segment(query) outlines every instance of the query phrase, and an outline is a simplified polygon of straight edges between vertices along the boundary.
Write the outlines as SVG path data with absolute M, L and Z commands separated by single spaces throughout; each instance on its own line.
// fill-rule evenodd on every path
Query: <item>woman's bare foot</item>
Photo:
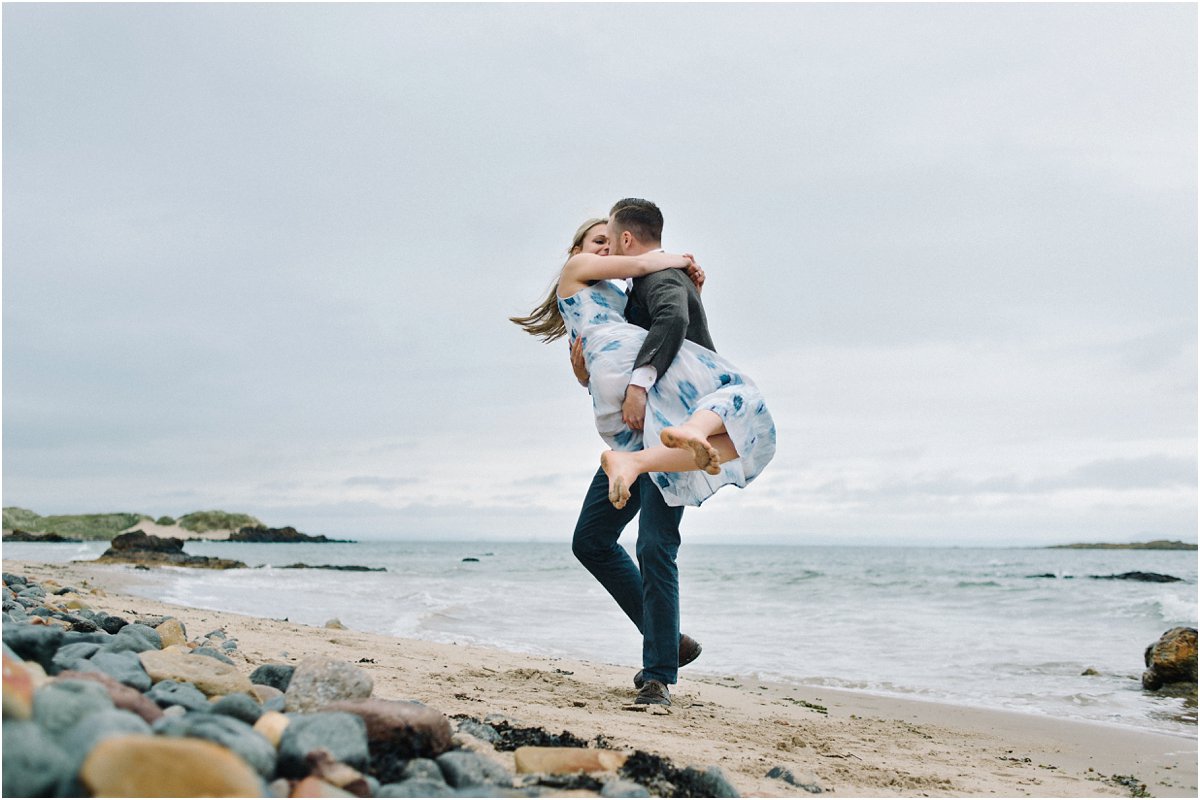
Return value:
M 601 456 L 601 465 L 609 479 L 609 491 L 608 498 L 615 508 L 622 509 L 631 497 L 630 488 L 637 479 L 638 473 L 632 463 L 632 456 L 628 454 L 610 450 L 605 452 Z
M 687 449 L 691 451 L 697 467 L 712 475 L 720 474 L 720 457 L 717 451 L 702 434 L 690 429 L 685 425 L 664 428 L 659 436 L 662 444 L 668 447 L 679 449 Z

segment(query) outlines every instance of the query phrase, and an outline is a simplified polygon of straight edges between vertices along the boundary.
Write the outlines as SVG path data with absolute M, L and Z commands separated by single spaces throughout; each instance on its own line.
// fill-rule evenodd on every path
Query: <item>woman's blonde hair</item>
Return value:
M 540 337 L 546 344 L 558 339 L 566 334 L 566 328 L 557 306 L 559 278 L 556 278 L 546 298 L 526 317 L 510 317 L 509 319 L 532 335 Z M 593 218 L 584 222 L 576 231 L 568 251 L 568 260 L 577 250 L 581 249 L 587 232 L 595 225 L 608 223 L 606 218 Z

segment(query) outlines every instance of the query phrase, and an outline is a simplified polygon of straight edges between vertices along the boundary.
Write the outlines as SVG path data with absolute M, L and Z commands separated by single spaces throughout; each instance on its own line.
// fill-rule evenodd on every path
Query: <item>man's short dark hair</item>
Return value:
M 609 216 L 610 220 L 618 232 L 628 230 L 642 243 L 661 243 L 663 223 L 663 216 L 660 210 L 653 202 L 638 198 L 625 198 L 614 204 Z

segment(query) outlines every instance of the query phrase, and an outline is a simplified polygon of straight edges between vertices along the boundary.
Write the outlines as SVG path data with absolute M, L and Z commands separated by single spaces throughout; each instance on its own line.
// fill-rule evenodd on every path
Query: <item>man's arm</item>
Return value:
M 684 341 L 689 324 L 688 303 L 688 277 L 680 270 L 669 270 L 641 278 L 638 290 L 646 315 L 650 321 L 647 336 L 634 362 L 635 376 L 640 368 L 648 367 L 654 371 L 648 382 L 637 376 L 627 389 L 622 408 L 623 420 L 632 430 L 642 430 L 644 426 L 645 407 L 648 388 L 669 368 Z

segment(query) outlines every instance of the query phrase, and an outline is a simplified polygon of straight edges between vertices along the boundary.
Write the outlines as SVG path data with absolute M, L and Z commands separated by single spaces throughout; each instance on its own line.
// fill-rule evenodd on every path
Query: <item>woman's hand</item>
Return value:
M 582 336 L 579 336 L 571 346 L 570 351 L 570 358 L 573 371 L 579 383 L 585 388 L 589 386 L 590 380 L 590 375 L 586 365 L 583 350 Z
M 698 292 L 702 292 L 705 281 L 705 273 L 695 261 L 694 256 L 688 252 L 682 255 L 691 260 L 690 264 L 686 269 L 687 274 L 696 287 Z

